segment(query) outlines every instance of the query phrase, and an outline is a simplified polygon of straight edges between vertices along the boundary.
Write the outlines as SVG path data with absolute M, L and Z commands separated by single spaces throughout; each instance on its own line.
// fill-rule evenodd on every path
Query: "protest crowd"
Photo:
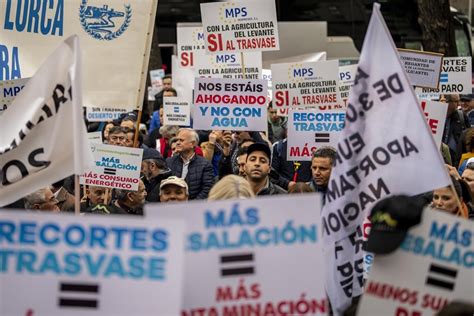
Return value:
M 361 303 L 366 295 L 407 303 L 402 294 L 379 288 L 369 275 L 381 273 L 380 265 L 374 270 L 359 267 L 363 264 L 372 265 L 373 254 L 383 256 L 400 248 L 421 254 L 422 242 L 410 249 L 409 240 L 411 229 L 425 220 L 442 221 L 447 214 L 450 222 L 460 225 L 458 243 L 469 248 L 460 260 L 468 273 L 467 284 L 473 279 L 474 255 L 471 243 L 474 215 L 474 91 L 472 84 L 461 93 L 436 91 L 426 99 L 397 67 L 380 75 L 381 81 L 376 81 L 378 61 L 386 57 L 371 57 L 370 39 L 379 35 L 368 31 L 358 68 L 354 65 L 350 92 L 343 98 L 340 94 L 343 83 L 337 61 L 326 61 L 325 53 L 317 62 L 307 63 L 323 76 L 304 87 L 285 67 L 286 82 L 280 82 L 272 65 L 274 94 L 260 98 L 267 90 L 267 81 L 249 75 L 253 66 L 245 69 L 243 53 L 238 70 L 241 74 L 230 78 L 203 76 L 183 90 L 182 75 L 177 69 L 160 70 L 159 81 L 141 107 L 125 109 L 110 119 L 90 120 L 91 103 L 81 109 L 79 121 L 89 137 L 86 153 L 74 153 L 71 146 L 76 125 L 65 121 L 49 131 L 70 140 L 53 139 L 50 144 L 64 145 L 72 163 L 83 162 L 83 157 L 93 157 L 93 161 L 76 173 L 63 169 L 70 174 L 45 185 L 40 170 L 52 164 L 41 160 L 35 143 L 25 141 L 54 118 L 67 105 L 77 106 L 76 86 L 71 90 L 54 86 L 54 93 L 36 115 L 15 125 L 9 112 L 33 99 L 42 78 L 32 78 L 7 110 L 0 114 L 0 131 L 10 130 L 0 144 L 0 160 L 2 187 L 0 221 L 0 248 L 12 241 L 13 228 L 6 222 L 10 213 L 21 216 L 70 213 L 71 223 L 96 220 L 98 225 L 119 223 L 161 222 L 158 212 L 161 208 L 192 213 L 202 209 L 206 228 L 254 225 L 260 220 L 248 203 L 278 209 L 276 203 L 294 203 L 282 213 L 289 224 L 296 209 L 308 209 L 317 219 L 318 231 L 329 251 L 317 258 L 331 271 L 318 280 L 325 294 L 321 301 L 304 299 L 304 289 L 300 301 L 274 301 L 272 313 L 266 308 L 252 314 L 249 308 L 214 314 L 194 303 L 181 309 L 181 315 L 295 315 L 318 314 L 357 315 L 383 315 Z M 237 51 L 270 50 L 278 46 L 278 34 L 273 38 L 275 27 L 271 21 L 247 27 L 256 29 L 249 38 L 236 39 Z M 422 306 L 439 315 L 466 315 L 474 312 L 472 291 L 469 302 L 453 293 L 444 304 Z M 234 301 L 240 299 L 241 287 L 248 286 L 247 299 L 256 299 L 263 295 L 260 285 L 242 277 Z M 205 248 L 204 233 L 190 238 L 185 250 L 197 253 Z M 225 224 L 224 215 L 214 218 L 208 213 L 212 206 L 224 210 L 231 205 L 229 224 Z M 277 225 L 268 230 L 268 244 L 292 244 L 282 237 L 278 242 Z M 441 114 L 434 125 L 430 124 L 428 106 L 439 106 Z M 227 52 L 217 41 L 208 40 L 208 51 Z M 405 311 L 403 306 L 385 315 L 431 315 Z M 231 289 L 225 295 L 218 286 L 216 302 L 231 300 Z M 31 155 L 15 159 L 14 151 L 26 147 Z M 93 240 L 105 247 L 105 227 Z M 287 94 L 293 84 L 303 88 L 298 96 Z M 8 269 L 5 258 L 0 264 L 0 282 Z M 399 117 L 394 104 L 412 108 Z M 446 235 L 445 242 L 452 240 L 450 232 L 439 229 L 436 236 Z M 236 205 L 249 207 L 241 219 Z M 20 166 L 22 158 L 28 160 L 33 169 Z M 240 253 L 236 254 L 242 262 L 253 256 Z M 6 192 L 7 186 L 19 182 L 19 188 Z M 158 249 L 158 235 L 153 233 L 153 248 Z M 183 290 L 188 300 L 192 287 L 186 285 Z M 223 109 L 233 108 L 227 122 Z M 0 316 L 4 299 L 0 283 Z M 283 281 L 291 289 L 293 280 L 289 277 Z M 190 215 L 188 220 L 197 225 L 198 220 Z M 16 190 L 26 190 L 22 196 L 15 195 Z M 301 221 L 301 229 L 312 223 Z M 193 263 L 186 256 L 183 265 Z M 147 311 L 129 315 L 149 315 Z M 288 257 L 283 249 L 278 256 Z M 393 102 L 389 111 L 385 102 Z M 18 166 L 18 175 L 10 170 Z M 372 228 L 372 234 L 365 231 L 367 226 Z M 321 199 L 309 202 L 314 195 Z M 184 106 L 188 112 L 181 116 Z

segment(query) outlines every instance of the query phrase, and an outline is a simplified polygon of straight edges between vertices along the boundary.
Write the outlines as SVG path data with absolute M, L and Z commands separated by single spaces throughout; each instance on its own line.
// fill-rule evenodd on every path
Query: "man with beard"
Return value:
M 269 178 L 269 174 L 271 169 L 271 152 L 269 146 L 264 143 L 256 143 L 251 145 L 247 149 L 247 158 L 245 168 L 246 178 L 250 184 L 254 193 L 258 196 L 283 194 L 287 193 L 286 191 L 277 185 L 272 183 Z
M 336 150 L 329 146 L 324 147 L 320 147 L 313 153 L 313 157 L 311 163 L 312 176 L 313 180 L 307 183 L 315 192 L 320 192 L 324 194 L 326 193 L 328 184 L 332 170 L 332 167 L 336 158 Z
M 146 201 L 151 202 L 160 202 L 160 183 L 165 179 L 172 175 L 172 171 L 167 166 L 165 161 L 159 152 L 153 149 L 145 148 L 144 150 L 142 164 L 142 173 L 144 177 L 143 181 L 145 185 L 147 194 Z

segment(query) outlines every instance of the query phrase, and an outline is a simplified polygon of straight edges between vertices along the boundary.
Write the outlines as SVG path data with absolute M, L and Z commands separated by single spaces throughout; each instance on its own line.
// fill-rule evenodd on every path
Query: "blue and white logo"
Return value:
M 87 0 L 82 0 L 79 11 L 80 22 L 85 31 L 94 38 L 100 40 L 113 40 L 122 35 L 130 25 L 132 16 L 132 10 L 129 4 L 124 4 L 124 12 L 118 11 L 106 5 L 99 7 L 87 5 Z M 120 21 L 123 21 L 119 27 Z

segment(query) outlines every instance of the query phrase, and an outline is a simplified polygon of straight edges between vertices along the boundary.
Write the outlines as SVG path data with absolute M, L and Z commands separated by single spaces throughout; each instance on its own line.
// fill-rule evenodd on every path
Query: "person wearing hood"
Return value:
M 144 177 L 143 178 L 147 194 L 146 201 L 149 202 L 160 202 L 160 185 L 161 181 L 167 178 L 172 175 L 172 171 L 167 166 L 166 162 L 158 151 L 147 147 L 144 151 L 141 170 Z

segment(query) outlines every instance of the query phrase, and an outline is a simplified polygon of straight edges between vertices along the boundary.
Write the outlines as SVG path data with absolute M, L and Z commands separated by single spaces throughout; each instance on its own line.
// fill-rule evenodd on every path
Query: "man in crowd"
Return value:
M 454 94 L 452 95 L 447 95 L 446 100 L 448 103 L 448 107 L 446 121 L 443 134 L 443 142 L 448 145 L 451 155 L 452 161 L 454 166 L 457 166 L 461 157 L 462 149 L 461 151 L 462 146 L 461 135 L 464 130 L 470 127 L 469 121 L 467 117 L 461 110 L 457 110 L 457 108 L 460 103 L 460 99 L 459 95 Z
M 461 106 L 463 111 L 466 115 L 468 118 L 470 125 L 470 126 L 474 127 L 474 94 L 465 94 L 467 95 L 462 95 L 460 96 Z
M 311 163 L 308 161 L 289 161 L 287 155 L 287 147 L 288 145 L 287 138 L 285 138 L 277 142 L 273 145 L 272 167 L 276 173 L 280 176 L 274 182 L 281 187 L 286 190 L 288 190 L 298 182 L 307 182 L 311 180 Z
M 178 155 L 166 159 L 168 167 L 172 170 L 173 175 L 177 176 L 185 180 L 188 185 L 189 191 L 189 199 L 206 199 L 210 190 L 214 183 L 214 175 L 211 163 L 203 157 L 196 155 L 194 148 L 199 144 L 199 138 L 197 134 L 194 130 L 187 128 L 181 128 L 177 136 L 176 149 Z
M 277 185 L 272 183 L 269 178 L 270 168 L 271 152 L 269 146 L 265 143 L 256 143 L 251 145 L 247 149 L 247 158 L 245 168 L 246 178 L 250 184 L 255 195 L 259 196 L 283 194 L 287 193 L 286 191 Z
M 97 205 L 91 209 L 91 213 L 108 214 L 114 214 L 137 215 L 143 215 L 143 208 L 147 194 L 144 183 L 140 180 L 139 182 L 138 191 L 132 191 L 121 189 L 114 189 L 114 192 L 116 200 L 111 203 L 110 205 L 100 204 Z
M 107 144 L 111 145 L 120 146 L 126 146 L 127 142 L 127 135 L 126 131 L 123 127 L 117 126 L 113 126 L 109 131 L 108 137 L 107 140 Z
M 142 165 L 142 173 L 144 176 L 144 183 L 146 188 L 147 194 L 146 201 L 151 202 L 158 202 L 160 199 L 160 183 L 165 179 L 172 175 L 171 169 L 168 168 L 165 161 L 159 152 L 149 148 L 144 149 Z
M 271 142 L 274 143 L 283 139 L 286 138 L 287 122 L 287 118 L 285 117 L 278 116 L 278 110 L 272 106 L 272 102 L 270 102 L 268 109 L 268 133 L 269 133 L 268 137 Z
M 246 178 L 245 168 L 247 157 L 247 148 L 249 147 L 240 147 L 237 153 L 237 162 L 239 170 L 238 173 L 239 176 Z
M 161 182 L 160 187 L 160 202 L 188 201 L 189 193 L 187 184 L 184 180 L 180 178 L 175 176 L 171 176 Z
M 49 186 L 38 190 L 24 197 L 25 208 L 32 210 L 43 211 L 60 212 L 60 208 L 58 206 L 58 201 Z
M 333 165 L 336 158 L 336 150 L 333 148 L 328 146 L 326 147 L 321 147 L 314 151 L 312 161 L 311 160 L 312 180 L 307 184 L 316 192 L 320 192 L 324 194 L 326 193 Z
M 96 205 L 101 204 L 107 204 L 106 197 L 106 191 L 107 189 L 103 187 L 91 186 L 87 186 L 86 189 L 86 200 L 82 202 L 80 208 L 82 213 L 86 212 L 90 212 L 90 210 L 94 208 Z

